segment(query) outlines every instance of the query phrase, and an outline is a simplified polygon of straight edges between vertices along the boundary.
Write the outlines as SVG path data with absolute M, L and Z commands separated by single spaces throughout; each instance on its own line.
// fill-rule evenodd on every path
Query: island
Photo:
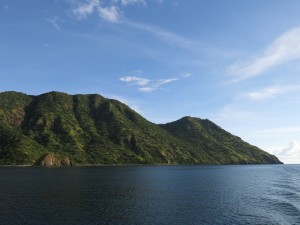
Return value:
M 150 122 L 126 105 L 119 101 L 106 98 L 97 94 L 81 94 L 71 95 L 59 92 L 50 92 L 36 96 L 10 91 L 0 93 L 0 165 L 65 166 L 103 164 L 241 164 L 277 164 L 281 163 L 276 157 L 244 141 L 240 138 L 226 131 L 208 119 L 202 119 L 188 116 L 167 124 L 157 124 Z

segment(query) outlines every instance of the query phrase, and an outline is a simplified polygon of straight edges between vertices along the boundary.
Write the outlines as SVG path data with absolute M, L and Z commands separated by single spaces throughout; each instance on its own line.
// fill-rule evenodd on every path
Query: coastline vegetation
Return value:
M 162 125 L 158 125 L 150 122 L 124 104 L 116 100 L 108 99 L 96 94 L 84 95 L 70 95 L 58 92 L 51 92 L 36 96 L 15 92 L 1 92 L 0 97 L 0 165 L 12 165 L 33 164 L 43 155 L 53 153 L 69 159 L 75 164 L 81 165 L 88 164 L 250 164 L 281 163 L 277 158 L 229 133 L 210 121 L 191 117 L 185 117 L 177 121 Z

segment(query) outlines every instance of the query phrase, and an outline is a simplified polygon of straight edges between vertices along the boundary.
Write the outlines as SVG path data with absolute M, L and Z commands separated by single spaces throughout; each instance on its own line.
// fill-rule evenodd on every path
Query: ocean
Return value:
M 243 165 L 209 166 L 175 166 L 112 166 L 61 168 L 7 167 L 0 167 L 0 224 L 27 225 L 31 224 L 36 225 L 53 224 L 58 225 L 71 224 L 94 225 L 98 224 L 121 225 L 204 225 L 208 224 L 215 225 L 278 225 L 300 225 L 300 165 Z

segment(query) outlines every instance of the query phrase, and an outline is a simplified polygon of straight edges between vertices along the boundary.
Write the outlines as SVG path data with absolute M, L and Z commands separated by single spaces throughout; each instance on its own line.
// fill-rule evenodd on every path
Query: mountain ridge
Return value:
M 69 95 L 65 93 L 53 91 L 39 95 L 29 95 L 18 92 L 10 91 L 0 93 L 0 165 L 34 164 L 40 157 L 48 153 L 56 153 L 68 158 L 78 164 L 246 164 L 281 163 L 277 158 L 229 133 L 209 120 L 190 117 L 185 117 L 170 123 L 157 125 L 147 120 L 126 105 L 117 100 L 109 99 L 97 94 L 83 94 Z

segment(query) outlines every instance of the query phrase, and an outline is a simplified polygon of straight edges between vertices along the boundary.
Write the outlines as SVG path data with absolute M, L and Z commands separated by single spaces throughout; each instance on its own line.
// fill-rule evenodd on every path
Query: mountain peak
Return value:
M 220 164 L 280 163 L 277 158 L 245 142 L 222 129 L 210 121 L 188 116 L 171 123 L 161 125 L 157 125 L 148 121 L 126 105 L 116 100 L 107 99 L 98 94 L 84 95 L 70 95 L 60 92 L 50 92 L 36 96 L 32 96 L 15 92 L 5 92 L 0 94 L 0 164 L 32 164 L 42 156 L 51 154 L 58 155 L 62 158 L 66 158 L 77 164 L 109 163 L 114 164 L 120 163 L 125 164 Z

